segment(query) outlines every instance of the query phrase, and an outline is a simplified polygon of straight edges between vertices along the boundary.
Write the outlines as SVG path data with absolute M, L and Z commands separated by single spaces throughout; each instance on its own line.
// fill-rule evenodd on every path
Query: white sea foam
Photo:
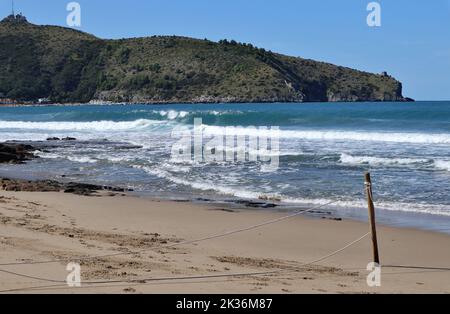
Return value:
M 106 154 L 105 154 L 97 156 L 99 159 L 103 159 L 109 161 L 113 163 L 117 163 L 133 161 L 137 158 L 133 156 L 110 156 Z
M 96 163 L 98 160 L 85 156 L 66 156 L 55 153 L 51 153 L 39 151 L 35 151 L 34 154 L 39 157 L 45 159 L 66 159 L 73 162 L 82 163 Z
M 277 133 L 281 138 L 294 139 L 333 141 L 343 140 L 348 141 L 398 142 L 403 143 L 434 144 L 450 144 L 450 134 L 382 132 L 347 131 L 335 130 L 314 131 L 300 130 L 281 130 Z M 55 122 L 6 121 L 0 121 L 0 129 L 40 130 L 53 131 L 117 131 L 140 130 L 153 126 L 164 124 L 164 121 L 151 120 L 145 119 L 139 119 L 132 121 L 108 121 L 72 122 L 67 121 Z M 237 127 L 232 128 L 227 128 L 227 135 L 262 136 L 274 136 L 273 131 L 269 129 Z M 225 133 L 225 127 L 204 125 L 203 130 L 205 136 L 212 135 L 221 135 Z M 188 116 L 188 112 L 179 112 L 171 110 L 158 112 L 163 116 L 165 116 L 170 120 L 174 120 L 178 118 Z
M 150 126 L 158 125 L 162 123 L 161 121 L 142 119 L 131 121 L 121 121 L 117 122 L 113 121 L 103 121 L 81 122 L 68 122 L 64 121 L 58 122 L 41 122 L 19 121 L 0 121 L 0 129 L 10 129 L 33 130 L 62 131 L 121 131 L 137 129 L 144 129 Z
M 230 152 L 244 153 L 248 153 L 251 156 L 264 156 L 268 157 L 287 156 L 300 156 L 304 154 L 301 152 L 283 151 L 266 149 L 260 148 L 262 149 L 251 149 L 248 147 L 237 147 L 223 146 L 219 146 L 215 148 L 219 151 Z
M 222 111 L 218 111 L 212 110 L 214 111 L 207 111 L 206 113 L 216 116 L 219 116 L 227 114 L 240 115 L 244 114 L 244 112 L 242 111 L 234 111 L 228 110 Z
M 53 135 L 46 133 L 35 133 L 31 131 L 26 132 L 19 130 L 11 132 L 1 132 L 0 130 L 0 142 L 13 141 L 41 141 L 45 140 L 49 137 L 53 136 Z M 0 129 L 2 128 L 2 124 L 0 122 Z
M 227 114 L 232 114 L 239 115 L 244 113 L 241 111 L 229 111 L 231 110 L 219 111 L 214 110 L 206 111 L 196 111 L 190 112 L 184 111 L 168 110 L 161 110 L 157 111 L 156 110 L 152 111 L 153 114 L 157 114 L 169 120 L 183 119 L 184 118 L 190 115 L 194 116 L 198 115 L 198 116 L 206 114 L 208 115 L 219 116 Z M 146 111 L 142 111 L 140 112 L 144 112 Z
M 162 110 L 158 111 L 153 111 L 153 113 L 156 113 L 163 117 L 165 117 L 169 120 L 174 120 L 178 118 L 183 118 L 190 114 L 189 113 L 189 112 L 184 111 L 180 111 L 170 110 L 168 111 Z
M 44 159 L 56 159 L 65 158 L 60 155 L 53 153 L 43 152 L 38 150 L 33 152 L 34 155 Z
M 148 173 L 156 176 L 170 181 L 174 183 L 190 187 L 196 189 L 206 191 L 213 191 L 219 194 L 226 195 L 230 195 L 242 198 L 251 199 L 256 199 L 260 197 L 261 193 L 249 191 L 243 189 L 239 189 L 235 188 L 222 186 L 215 184 L 211 182 L 198 182 L 191 180 L 186 180 L 175 176 L 164 170 L 159 167 L 137 166 L 133 167 L 144 170 Z
M 322 131 L 292 130 L 280 130 L 278 134 L 281 138 L 292 139 L 318 140 L 329 141 L 361 141 L 402 143 L 433 144 L 450 144 L 450 134 L 416 133 L 382 132 L 349 131 L 333 130 Z M 253 128 L 236 127 L 227 129 L 225 134 L 238 136 L 264 136 L 269 137 L 274 135 L 270 129 Z M 225 127 L 204 125 L 203 130 L 205 135 L 220 135 L 225 133 Z
M 358 200 L 336 200 L 320 198 L 310 199 L 312 198 L 292 198 L 286 197 L 277 193 L 271 193 L 252 191 L 237 187 L 232 187 L 222 186 L 208 182 L 197 182 L 193 180 L 187 180 L 176 177 L 160 167 L 136 166 L 135 167 L 143 170 L 150 174 L 170 181 L 174 183 L 187 186 L 204 191 L 213 191 L 219 194 L 232 196 L 247 199 L 269 199 L 278 200 L 282 203 L 289 204 L 294 204 L 306 206 L 315 206 L 326 205 L 331 207 L 353 209 L 365 208 L 366 204 L 364 199 Z M 429 204 L 381 201 L 377 201 L 377 208 L 382 210 L 403 212 L 434 215 L 450 216 L 450 211 L 447 205 L 435 205 Z M 332 205 L 328 203 L 333 202 Z
M 412 203 L 398 202 L 382 201 L 376 200 L 376 205 L 377 209 L 392 211 L 413 213 L 422 214 L 437 215 L 446 216 L 450 216 L 450 210 L 449 206 L 445 205 L 437 205 L 421 203 Z M 325 205 L 334 200 L 328 199 L 310 199 L 286 198 L 281 201 L 292 204 L 312 205 L 314 206 Z M 360 201 L 348 201 L 342 200 L 336 201 L 329 206 L 333 207 L 346 208 L 366 208 L 365 200 L 361 199 Z
M 377 165 L 408 165 L 419 164 L 430 163 L 431 161 L 430 159 L 408 158 L 386 158 L 382 157 L 364 156 L 353 156 L 348 154 L 342 153 L 340 157 L 340 162 L 344 164 L 356 165 L 360 164 Z
M 85 156 L 68 156 L 67 159 L 74 162 L 83 163 L 96 163 L 98 160 Z
M 387 158 L 383 157 L 363 156 L 353 156 L 348 154 L 342 153 L 340 157 L 340 161 L 342 164 L 355 165 L 362 165 L 385 166 L 394 166 L 423 165 L 432 166 L 436 169 L 441 170 L 450 171 L 450 160 L 437 160 L 421 158 Z
M 174 162 L 167 162 L 160 165 L 160 167 L 169 171 L 177 173 L 188 173 L 192 170 L 192 166 L 187 166 L 177 162 L 173 163 Z
M 442 170 L 450 171 L 450 161 L 442 160 L 435 160 L 434 163 L 434 165 L 437 169 Z

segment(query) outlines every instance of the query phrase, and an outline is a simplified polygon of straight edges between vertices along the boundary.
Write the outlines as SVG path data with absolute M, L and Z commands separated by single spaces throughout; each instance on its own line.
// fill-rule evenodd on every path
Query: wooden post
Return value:
M 374 261 L 376 264 L 380 264 L 377 239 L 376 227 L 375 214 L 375 210 L 372 195 L 372 186 L 370 173 L 366 172 L 368 173 L 365 173 L 365 182 L 366 192 L 368 203 L 369 219 L 371 231 L 372 239 L 373 251 L 373 255 Z

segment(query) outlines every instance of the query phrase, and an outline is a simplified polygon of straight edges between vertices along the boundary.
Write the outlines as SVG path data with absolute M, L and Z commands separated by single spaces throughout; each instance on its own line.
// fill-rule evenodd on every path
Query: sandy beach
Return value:
M 0 270 L 0 291 L 12 293 L 450 293 L 450 271 L 441 268 L 449 267 L 450 255 L 450 237 L 445 234 L 379 226 L 378 231 L 382 265 L 381 287 L 369 287 L 365 281 L 369 272 L 365 269 L 371 260 L 370 237 L 367 237 L 335 255 L 310 265 L 304 265 L 340 249 L 368 232 L 368 225 L 364 223 L 299 216 L 251 230 L 191 244 L 179 243 L 243 228 L 282 217 L 286 214 L 261 210 L 232 210 L 211 205 L 151 200 L 122 193 L 103 193 L 98 196 L 84 196 L 55 192 L 12 192 L 0 191 Z M 82 287 L 71 288 L 64 284 L 67 274 L 66 267 L 67 261 L 88 257 L 109 255 L 108 257 L 81 260 Z M 221 276 L 256 272 L 270 272 L 274 273 L 249 276 Z M 396 268 L 388 265 L 423 267 L 427 268 Z M 198 276 L 213 276 L 202 279 Z M 155 280 L 168 277 L 172 279 Z
M 239 310 L 276 310 L 281 305 L 302 310 L 301 295 L 312 295 L 450 294 L 450 75 L 450 0 L 408 6 L 399 1 L 312 1 L 260 2 L 257 6 L 236 1 L 135 1 L 131 4 L 118 1 L 70 1 L 65 6 L 56 1 L 8 1 L 0 5 L 0 295 L 89 294 L 151 295 L 146 306 L 190 311 Z

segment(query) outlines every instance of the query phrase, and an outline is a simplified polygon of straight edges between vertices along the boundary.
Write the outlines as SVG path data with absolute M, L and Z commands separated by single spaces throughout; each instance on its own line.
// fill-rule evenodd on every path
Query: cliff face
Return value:
M 47 97 L 54 102 L 88 102 L 92 100 L 114 102 L 156 103 L 191 102 L 281 102 L 326 101 L 403 101 L 402 84 L 390 76 L 372 74 L 330 64 L 286 56 L 259 49 L 251 45 L 225 41 L 216 42 L 180 37 L 165 37 L 159 36 L 119 40 L 102 40 L 88 34 L 65 28 L 52 26 L 37 26 L 24 21 L 6 19 L 0 23 L 0 94 L 7 98 L 22 100 L 34 100 Z

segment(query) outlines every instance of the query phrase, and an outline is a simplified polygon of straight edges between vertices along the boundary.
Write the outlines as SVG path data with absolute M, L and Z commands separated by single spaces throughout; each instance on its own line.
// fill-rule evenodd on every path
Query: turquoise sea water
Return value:
M 271 198 L 280 200 L 281 209 L 285 210 L 336 201 L 333 205 L 326 207 L 337 215 L 364 219 L 366 213 L 363 189 L 363 173 L 369 169 L 372 173 L 378 216 L 382 221 L 398 225 L 415 226 L 450 232 L 450 102 L 418 102 L 414 103 L 350 103 L 177 105 L 157 106 L 151 105 L 8 107 L 0 108 L 0 141 L 14 140 L 43 141 L 52 136 L 62 137 L 69 136 L 77 138 L 77 142 L 57 142 L 37 159 L 25 165 L 0 165 L 0 175 L 18 175 L 42 178 L 55 178 L 75 181 L 127 186 L 148 195 L 173 198 L 204 198 L 222 200 L 241 198 L 250 199 Z M 279 168 L 274 172 L 261 171 L 261 162 L 219 162 L 215 163 L 177 162 L 170 159 L 172 145 L 178 140 L 170 135 L 176 126 L 192 127 L 194 118 L 202 118 L 206 135 L 218 134 L 227 126 L 249 127 L 254 126 L 280 127 L 280 147 Z M 257 136 L 261 129 L 247 129 L 248 135 Z

